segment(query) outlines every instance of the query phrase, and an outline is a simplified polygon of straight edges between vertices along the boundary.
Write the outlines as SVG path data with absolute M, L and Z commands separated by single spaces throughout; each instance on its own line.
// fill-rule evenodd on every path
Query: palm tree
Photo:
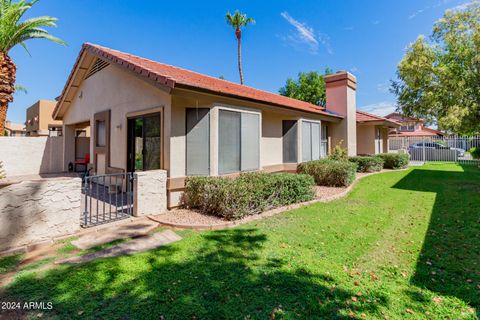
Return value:
M 238 65 L 240 77 L 240 81 L 242 85 L 244 84 L 243 73 L 242 69 L 241 56 L 241 28 L 246 26 L 249 24 L 255 24 L 255 19 L 247 17 L 247 15 L 242 13 L 237 10 L 233 15 L 228 12 L 225 17 L 227 24 L 231 26 L 235 29 L 235 34 L 237 39 L 238 45 Z
M 16 71 L 16 66 L 9 55 L 9 51 L 15 46 L 20 45 L 29 53 L 25 43 L 27 40 L 41 38 L 62 44 L 66 44 L 61 40 L 51 35 L 41 27 L 55 27 L 56 18 L 45 16 L 33 18 L 20 22 L 21 17 L 39 0 L 21 0 L 14 2 L 11 0 L 0 0 L 0 136 L 4 136 L 4 127 L 9 103 L 13 101 L 13 95 L 15 91 Z

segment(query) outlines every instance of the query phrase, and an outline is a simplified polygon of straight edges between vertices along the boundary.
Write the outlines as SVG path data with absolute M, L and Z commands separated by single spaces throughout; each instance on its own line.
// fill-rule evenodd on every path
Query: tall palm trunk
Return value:
M 236 34 L 238 45 L 238 66 L 240 78 L 240 82 L 242 86 L 244 83 L 242 67 L 241 56 L 241 31 L 238 27 L 236 30 Z
M 8 104 L 13 101 L 13 94 L 15 90 L 16 72 L 16 66 L 8 55 L 8 54 L 2 52 L 0 55 L 0 136 L 3 136 L 5 132 L 5 124 L 8 107 Z

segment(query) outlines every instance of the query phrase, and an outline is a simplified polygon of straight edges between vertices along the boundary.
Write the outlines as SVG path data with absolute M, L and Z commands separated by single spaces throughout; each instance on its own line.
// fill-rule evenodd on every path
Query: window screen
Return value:
M 258 114 L 247 113 L 223 110 L 219 110 L 219 174 L 224 174 L 242 171 L 249 171 L 259 169 L 260 136 L 260 118 Z
M 210 130 L 209 108 L 188 108 L 186 111 L 186 171 L 187 176 L 196 175 L 209 175 L 210 159 L 210 150 L 209 146 Z
M 96 144 L 97 147 L 105 147 L 106 145 L 106 122 L 104 121 L 97 121 L 96 124 L 96 135 L 97 139 Z
M 305 161 L 316 160 L 320 159 L 321 153 L 320 151 L 321 145 L 320 133 L 321 134 L 320 128 L 320 124 L 315 122 L 303 121 L 302 124 L 302 160 Z
M 303 121 L 302 126 L 302 160 L 304 161 L 308 161 L 312 160 L 311 138 L 311 124 L 312 123 Z
M 282 145 L 283 143 L 283 163 L 297 163 L 297 120 L 283 120 L 282 122 L 283 140 Z
M 241 113 L 241 171 L 248 171 L 255 170 L 259 169 L 259 147 L 260 149 L 259 141 L 260 143 L 259 134 L 259 115 L 250 113 Z
M 219 111 L 219 173 L 222 174 L 231 173 L 240 171 L 241 137 L 240 138 L 241 130 L 241 114 L 237 112 L 222 110 Z

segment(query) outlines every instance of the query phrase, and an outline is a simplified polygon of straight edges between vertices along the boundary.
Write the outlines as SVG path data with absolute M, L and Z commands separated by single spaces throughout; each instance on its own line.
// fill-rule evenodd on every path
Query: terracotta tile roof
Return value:
M 423 128 L 423 129 L 416 131 L 410 131 L 398 132 L 398 133 L 394 131 L 390 132 L 389 136 L 408 137 L 429 136 L 442 136 L 446 134 L 442 132 L 434 129 L 427 128 Z
M 394 120 L 385 118 L 377 115 L 372 114 L 362 111 L 357 111 L 357 115 L 356 113 L 357 118 L 357 122 L 364 123 L 364 122 L 381 121 L 385 122 L 390 123 L 396 126 L 401 126 L 399 125 L 401 124 Z
M 198 73 L 184 69 L 161 63 L 126 53 L 89 43 L 85 43 L 82 48 L 80 55 L 85 51 L 105 60 L 119 65 L 146 78 L 171 88 L 184 88 L 210 92 L 214 93 L 257 102 L 330 116 L 337 118 L 343 118 L 343 117 L 318 106 L 305 102 L 249 87 Z M 70 81 L 71 81 L 73 70 L 59 100 L 58 109 L 66 90 Z M 58 111 L 55 109 L 54 114 Z M 78 65 L 78 61 L 74 69 Z

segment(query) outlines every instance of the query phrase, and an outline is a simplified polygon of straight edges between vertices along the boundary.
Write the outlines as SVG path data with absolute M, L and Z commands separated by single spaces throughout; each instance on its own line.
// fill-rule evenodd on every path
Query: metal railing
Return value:
M 389 137 L 389 152 L 399 152 L 408 153 L 410 156 L 410 161 L 417 162 L 427 162 L 431 161 L 442 162 L 454 162 L 464 164 L 478 164 L 480 161 L 473 159 L 469 152 L 470 149 L 474 147 L 480 147 L 480 136 L 461 137 L 459 136 L 433 136 L 431 137 Z
M 133 173 L 120 173 L 116 174 L 112 174 L 92 176 L 85 177 L 83 182 L 82 191 L 84 198 L 82 205 L 81 226 L 88 227 L 115 221 L 127 218 L 133 215 L 134 196 L 133 193 Z

